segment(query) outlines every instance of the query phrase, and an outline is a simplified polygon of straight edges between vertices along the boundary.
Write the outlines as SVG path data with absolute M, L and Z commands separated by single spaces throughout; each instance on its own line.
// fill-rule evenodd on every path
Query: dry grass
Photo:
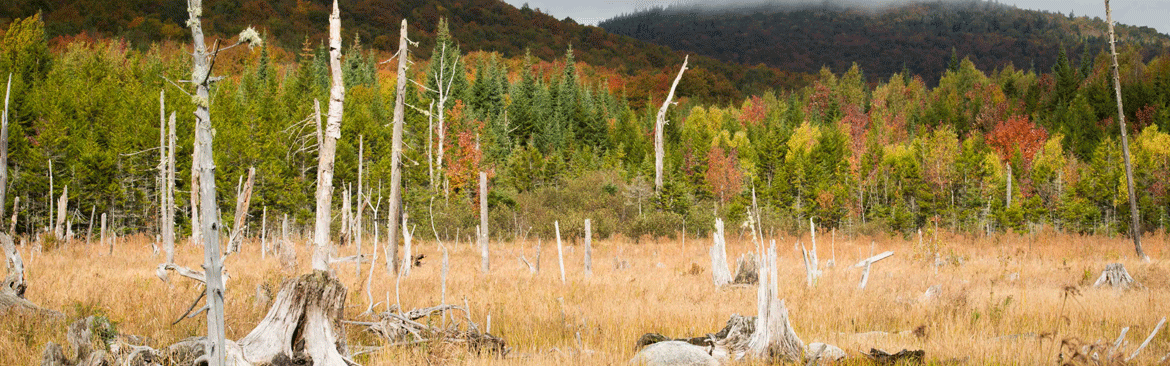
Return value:
M 924 349 L 930 361 L 963 360 L 973 364 L 1043 364 L 1055 362 L 1061 339 L 1114 340 L 1122 327 L 1130 326 L 1128 352 L 1141 343 L 1162 316 L 1170 315 L 1170 265 L 1165 236 L 1148 237 L 1144 242 L 1154 262 L 1145 264 L 1133 258 L 1131 243 L 1121 238 L 1079 237 L 1047 233 L 1031 236 L 1006 235 L 994 238 L 942 237 L 937 245 L 875 237 L 874 251 L 894 250 L 895 256 L 876 264 L 866 290 L 856 289 L 861 272 L 851 265 L 871 254 L 870 238 L 838 239 L 832 254 L 829 235 L 818 235 L 822 263 L 836 256 L 837 262 L 813 289 L 806 288 L 803 265 L 792 245 L 796 238 L 779 239 L 781 293 L 790 308 L 795 329 L 805 342 L 822 341 L 838 345 L 852 355 L 872 347 L 895 351 L 903 348 Z M 388 348 L 358 359 L 365 364 L 623 364 L 634 354 L 633 343 L 644 332 L 657 332 L 672 336 L 693 336 L 718 331 L 732 313 L 755 315 L 755 287 L 715 291 L 710 278 L 709 239 L 635 244 L 621 239 L 595 242 L 593 277 L 583 275 L 581 246 L 566 246 L 567 285 L 561 285 L 555 243 L 544 242 L 540 273 L 532 276 L 517 257 L 535 258 L 535 242 L 494 244 L 491 275 L 480 275 L 478 252 L 464 244 L 450 244 L 452 270 L 448 285 L 448 303 L 470 303 L 473 319 L 483 325 L 490 314 L 492 333 L 504 337 L 513 350 L 507 359 L 474 356 L 450 347 Z M 170 285 L 156 278 L 153 270 L 162 257 L 153 255 L 146 239 L 131 239 L 118 246 L 119 256 L 106 256 L 106 248 L 76 244 L 42 254 L 22 248 L 28 271 L 28 300 L 66 314 L 67 320 L 51 320 L 11 313 L 0 315 L 0 365 L 36 365 L 46 341 L 64 343 L 64 327 L 73 319 L 92 314 L 107 314 L 123 333 L 149 336 L 158 347 L 204 331 L 203 316 L 170 325 L 190 304 L 200 288 L 189 280 L 173 276 Z M 273 255 L 261 261 L 257 243 L 247 243 L 244 252 L 230 257 L 227 267 L 231 276 L 226 297 L 228 338 L 239 339 L 265 314 L 268 304 L 256 303 L 257 285 L 269 285 L 275 292 L 286 275 Z M 440 253 L 433 243 L 422 243 L 414 251 L 428 255 L 423 266 L 401 281 L 401 302 L 406 309 L 439 304 Z M 1146 289 L 1118 291 L 1088 287 L 1106 264 L 1122 262 Z M 367 303 L 351 264 L 334 266 L 341 280 L 349 286 L 347 317 L 356 319 Z M 1136 362 L 1153 363 L 1170 351 L 1170 332 L 1161 332 Z M 395 281 L 379 269 L 374 276 L 374 301 L 395 300 Z M 202 249 L 183 243 L 177 262 L 197 269 Z M 730 261 L 753 248 L 748 238 L 728 237 Z M 352 327 L 348 329 L 349 345 L 378 345 L 378 341 Z M 308 271 L 307 250 L 302 241 L 298 246 L 299 274 Z M 935 300 L 919 301 L 924 291 L 936 283 L 943 289 Z M 629 262 L 629 269 L 615 269 L 615 258 Z M 947 264 L 935 270 L 935 252 Z M 857 335 L 878 330 L 889 335 Z

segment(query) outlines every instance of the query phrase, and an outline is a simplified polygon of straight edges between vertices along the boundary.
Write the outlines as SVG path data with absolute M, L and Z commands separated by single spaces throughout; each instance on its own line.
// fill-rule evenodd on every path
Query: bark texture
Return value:
M 329 257 L 332 253 L 332 246 L 330 242 L 330 214 L 333 186 L 334 163 L 337 141 L 340 136 L 345 90 L 341 65 L 341 31 L 339 7 L 335 0 L 329 20 L 329 62 L 332 77 L 327 121 L 319 150 L 314 241 L 315 247 L 312 263 L 312 269 L 320 271 L 329 271 Z

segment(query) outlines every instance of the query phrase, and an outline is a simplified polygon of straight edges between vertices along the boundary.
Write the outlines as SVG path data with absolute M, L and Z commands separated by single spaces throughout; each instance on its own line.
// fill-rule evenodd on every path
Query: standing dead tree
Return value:
M 666 114 L 668 107 L 672 104 L 672 100 L 679 82 L 683 74 L 687 69 L 689 55 L 684 58 L 684 62 L 663 103 L 656 116 L 654 144 L 655 148 L 655 192 L 662 191 L 663 181 L 664 141 L 663 129 L 668 122 L 666 120 Z
M 4 254 L 7 270 L 7 274 L 0 285 L 0 313 L 15 308 L 25 310 L 38 311 L 59 316 L 61 315 L 53 311 L 43 309 L 24 298 L 27 287 L 25 280 L 25 267 L 19 252 L 12 241 L 12 237 L 0 232 L 0 249 Z
M 866 287 L 869 277 L 871 266 L 876 262 L 891 256 L 895 253 L 891 251 L 887 251 L 863 260 L 854 265 L 855 268 L 863 268 L 863 273 L 857 289 L 863 289 Z
M 3 113 L 0 116 L 0 220 L 5 216 L 7 187 L 8 177 L 8 114 L 12 76 L 10 72 L 8 79 L 5 96 L 4 107 Z M 8 234 L 12 235 L 14 230 L 10 230 Z M 17 210 L 14 202 L 14 214 Z M 15 223 L 12 227 L 15 228 Z
M 801 243 L 801 249 L 806 272 L 806 276 L 807 286 L 811 288 L 815 285 L 822 272 L 819 268 L 819 260 L 817 257 L 817 247 L 815 238 L 816 236 L 815 224 L 812 218 L 810 218 L 810 237 L 812 245 L 811 251 L 806 249 Z
M 488 216 L 487 191 L 487 178 L 486 173 L 481 171 L 479 174 L 479 195 L 480 217 L 479 241 L 481 252 L 481 271 L 486 274 L 490 272 L 489 239 Z
M 1109 0 L 1105 0 L 1110 49 L 1111 65 L 1113 84 L 1117 104 L 1119 127 L 1121 131 L 1122 152 L 1124 160 L 1129 203 L 1132 222 L 1130 226 L 1130 232 L 1133 239 L 1136 253 L 1138 257 L 1147 262 L 1151 259 L 1143 251 L 1141 243 L 1141 232 L 1139 215 L 1134 186 L 1133 170 L 1129 150 L 1127 131 L 1122 99 L 1116 48 L 1115 43 L 1114 28 Z
M 336 152 L 337 141 L 340 137 L 345 94 L 345 89 L 341 67 L 340 17 L 338 8 L 335 0 L 333 12 L 330 16 L 329 63 L 332 77 L 327 121 L 319 146 L 314 240 L 315 248 L 311 264 L 314 271 L 329 271 L 329 256 L 332 255 L 332 246 L 330 242 L 330 212 L 333 189 L 334 161 Z M 316 106 L 319 115 L 319 102 Z
M 710 255 L 712 262 L 712 272 L 714 284 L 718 288 L 726 285 L 732 282 L 731 274 L 727 262 L 726 246 L 724 234 L 724 224 L 722 220 L 717 218 L 715 222 L 715 230 L 712 234 L 713 244 L 710 250 Z
M 396 273 L 399 269 L 397 265 L 397 224 L 401 219 L 402 200 L 401 185 L 402 176 L 401 167 L 402 142 L 404 123 L 404 113 L 407 73 L 408 54 L 407 21 L 405 17 L 401 22 L 400 30 L 399 47 L 397 54 L 398 60 L 396 93 L 393 117 L 392 147 L 391 160 L 391 173 L 389 211 L 387 218 L 389 222 L 387 235 L 389 240 L 386 249 L 387 266 L 388 273 Z
M 254 184 L 255 171 L 255 167 L 249 167 L 248 176 L 246 181 L 242 187 L 237 186 L 237 195 L 235 215 L 231 233 L 229 237 L 228 249 L 228 253 L 234 253 L 239 251 L 239 246 L 243 239 L 243 232 L 247 225 L 246 221 Z

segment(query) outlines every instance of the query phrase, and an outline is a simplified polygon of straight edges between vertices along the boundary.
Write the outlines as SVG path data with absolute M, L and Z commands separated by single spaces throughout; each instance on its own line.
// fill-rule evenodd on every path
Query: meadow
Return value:
M 779 256 L 780 292 L 790 310 L 792 325 L 803 341 L 836 344 L 857 360 L 872 347 L 886 350 L 923 349 L 929 363 L 1038 365 L 1056 363 L 1063 341 L 1112 343 L 1124 327 L 1130 327 L 1121 350 L 1127 357 L 1170 312 L 1170 262 L 1166 235 L 1146 235 L 1143 242 L 1152 262 L 1135 259 L 1130 241 L 1120 237 L 1074 236 L 1044 231 L 1034 234 L 977 237 L 947 234 L 903 237 L 847 237 L 826 232 L 817 234 L 819 255 L 824 275 L 809 288 L 797 242 L 809 243 L 808 234 L 774 238 Z M 656 332 L 672 337 L 702 336 L 720 330 L 732 314 L 755 315 L 756 293 L 754 285 L 716 289 L 711 281 L 710 237 L 633 241 L 621 237 L 593 242 L 593 275 L 583 272 L 583 242 L 564 243 L 565 281 L 562 285 L 555 240 L 543 239 L 537 265 L 537 241 L 491 243 L 491 273 L 481 274 L 479 251 L 466 243 L 444 242 L 451 258 L 446 302 L 470 306 L 472 320 L 506 340 L 511 350 L 505 358 L 468 353 L 459 347 L 430 344 L 408 347 L 388 347 L 356 357 L 361 364 L 576 365 L 624 365 L 636 351 L 635 342 L 643 333 Z M 38 252 L 30 244 L 19 248 L 27 266 L 28 301 L 64 313 L 64 320 L 15 312 L 0 315 L 0 365 L 38 365 L 46 341 L 66 344 L 65 327 L 77 318 L 97 314 L 109 317 L 119 332 L 148 337 L 157 348 L 207 331 L 203 315 L 170 325 L 188 309 L 203 287 L 178 275 L 163 283 L 154 273 L 164 254 L 153 254 L 149 238 L 120 238 L 110 256 L 108 247 L 75 242 Z M 310 251 L 303 240 L 294 240 L 298 261 L 295 271 L 286 271 L 275 254 L 261 258 L 259 241 L 246 241 L 241 252 L 227 258 L 226 327 L 229 340 L 245 336 L 265 314 L 269 305 L 264 287 L 274 295 L 283 280 L 309 271 Z M 377 311 L 384 311 L 387 299 L 407 310 L 440 304 L 440 250 L 437 243 L 416 242 L 413 252 L 427 255 L 422 264 L 401 280 L 387 275 L 381 254 L 374 275 L 372 292 Z M 337 276 L 348 288 L 345 319 L 361 320 L 368 303 L 364 288 L 366 265 L 360 280 L 352 263 L 333 264 Z M 1091 286 L 1109 263 L 1123 263 L 1141 287 L 1126 291 Z M 1132 363 L 1155 364 L 1170 352 L 1170 331 L 1162 330 Z M 731 269 L 740 255 L 754 250 L 750 235 L 729 231 L 727 241 Z M 874 265 L 867 287 L 858 289 L 861 270 L 852 267 L 855 262 L 888 249 L 896 254 Z M 202 262 L 202 248 L 180 240 L 175 262 L 193 269 Z M 379 346 L 384 343 L 356 326 L 346 326 L 348 346 Z M 518 258 L 523 256 L 541 269 L 535 274 Z M 353 245 L 339 248 L 343 256 L 355 253 Z M 929 298 L 924 292 L 937 284 L 940 290 Z

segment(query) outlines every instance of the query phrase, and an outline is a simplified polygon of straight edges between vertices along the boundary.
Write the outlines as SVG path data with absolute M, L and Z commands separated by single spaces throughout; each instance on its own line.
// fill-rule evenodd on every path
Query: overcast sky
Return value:
M 570 17 L 580 23 L 594 25 L 601 21 L 619 14 L 656 6 L 664 6 L 677 2 L 674 0 L 504 0 L 510 4 L 519 7 L 526 3 L 533 9 L 539 8 L 544 12 L 560 19 Z M 1111 5 L 1114 9 L 1114 17 L 1119 23 L 1152 27 L 1162 33 L 1170 33 L 1170 0 L 1112 0 Z M 998 0 L 1002 3 L 1015 5 L 1019 8 L 1045 10 L 1067 14 L 1071 11 L 1078 16 L 1084 15 L 1105 18 L 1104 5 L 1103 0 Z M 874 0 L 876 4 L 883 0 Z

